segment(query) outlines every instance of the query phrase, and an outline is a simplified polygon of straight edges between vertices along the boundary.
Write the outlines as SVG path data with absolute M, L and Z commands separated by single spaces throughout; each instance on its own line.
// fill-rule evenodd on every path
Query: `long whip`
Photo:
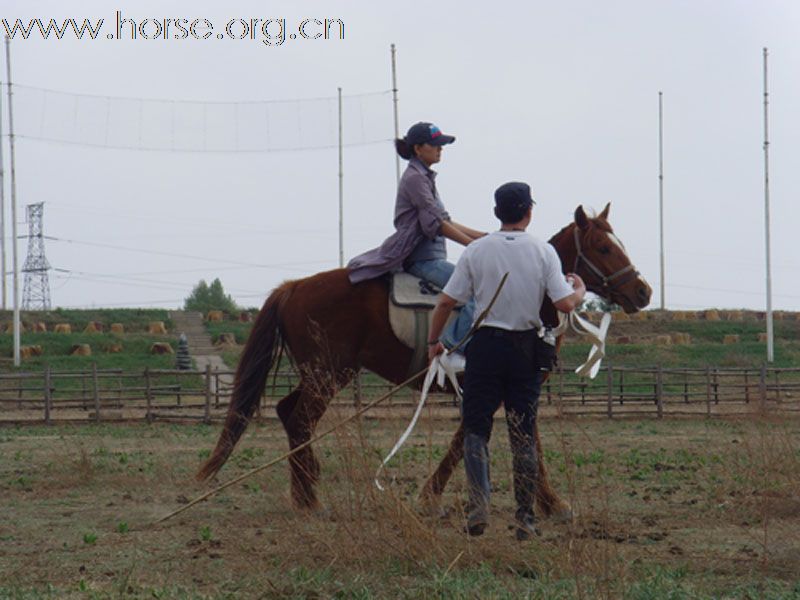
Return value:
M 428 371 L 428 366 L 395 387 L 379 398 L 365 405 L 350 416 L 332 427 L 267 463 L 252 469 L 237 477 L 201 495 L 180 508 L 153 522 L 152 525 L 159 524 L 185 511 L 199 503 L 227 488 L 268 468 L 286 459 L 335 431 L 393 395 Z

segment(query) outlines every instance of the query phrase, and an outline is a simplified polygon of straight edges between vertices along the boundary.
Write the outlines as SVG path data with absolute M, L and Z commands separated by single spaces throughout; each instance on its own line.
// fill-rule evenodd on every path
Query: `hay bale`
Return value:
M 170 354 L 174 354 L 174 351 L 170 344 L 165 342 L 156 342 L 151 345 L 150 349 L 150 353 L 158 355 Z
M 163 321 L 157 321 L 153 322 L 150 322 L 148 328 L 148 333 L 156 335 L 166 335 L 167 331 Z
M 630 320 L 630 316 L 626 313 L 621 311 L 617 311 L 612 314 L 613 320 L 615 320 L 619 322 L 624 321 L 628 321 Z
M 640 321 L 645 321 L 649 319 L 651 314 L 647 311 L 639 311 L 637 312 L 632 314 L 631 317 L 633 320 Z
M 235 334 L 227 332 L 225 333 L 220 333 L 215 342 L 216 345 L 236 345 Z
M 248 323 L 252 321 L 252 314 L 248 311 L 244 311 L 239 313 L 238 321 L 244 323 Z
M 684 311 L 673 311 L 670 313 L 670 317 L 672 321 L 682 321 L 686 320 Z
M 69 354 L 73 356 L 88 356 L 92 355 L 91 348 L 89 344 L 73 344 L 70 350 Z
M 32 325 L 32 331 L 35 332 L 47 332 L 47 327 L 46 323 L 42 322 L 37 322 Z
M 87 334 L 102 333 L 103 329 L 102 323 L 95 321 L 90 321 L 85 328 L 83 332 Z
M 744 315 L 743 311 L 739 310 L 734 310 L 730 311 L 726 311 L 726 320 L 731 321 L 739 322 L 744 320 Z
M 691 344 L 691 338 L 690 334 L 681 332 L 675 332 L 671 334 L 672 343 L 678 345 L 687 345 Z
M 112 333 L 119 334 L 123 334 L 125 330 L 123 324 L 121 323 L 112 323 L 110 326 L 110 332 Z
M 30 358 L 34 356 L 41 356 L 43 352 L 42 345 L 25 345 L 20 347 L 20 355 L 22 359 L 26 359 Z
M 60 323 L 55 325 L 54 330 L 55 333 L 61 333 L 70 334 L 72 333 L 71 329 L 71 325 L 67 323 Z
M 106 347 L 106 353 L 121 353 L 123 350 L 123 346 L 120 344 L 110 344 L 110 345 Z
M 704 320 L 709 321 L 719 321 L 720 317 L 719 312 L 715 309 L 711 309 L 704 311 L 703 316 Z
M 206 320 L 210 322 L 219 322 L 223 321 L 224 317 L 224 313 L 220 310 L 212 310 L 207 313 Z
M 617 344 L 629 344 L 633 343 L 631 337 L 629 336 L 618 336 L 615 340 L 616 345 Z
M 766 343 L 768 341 L 768 337 L 767 333 L 757 333 L 757 341 L 762 343 Z
M 695 321 L 699 319 L 699 316 L 697 312 L 693 311 L 682 311 L 684 312 L 685 320 L 688 321 Z
M 13 334 L 13 322 L 9 322 L 11 323 L 8 323 L 6 329 L 6 333 Z M 24 324 L 20 321 L 20 333 L 21 333 L 25 332 L 25 328 Z
M 667 346 L 672 345 L 672 337 L 668 334 L 663 334 L 661 335 L 657 335 L 654 339 L 654 344 L 659 345 Z
M 728 334 L 723 337 L 722 343 L 726 345 L 735 344 L 740 342 L 740 334 Z
M 782 321 L 784 320 L 784 311 L 774 311 L 773 314 L 773 320 Z

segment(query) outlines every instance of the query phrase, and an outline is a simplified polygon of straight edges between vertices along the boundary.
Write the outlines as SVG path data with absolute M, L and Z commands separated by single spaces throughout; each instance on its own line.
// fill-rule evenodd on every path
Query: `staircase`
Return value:
M 211 338 L 208 334 L 203 323 L 203 317 L 200 312 L 190 311 L 170 311 L 169 317 L 173 324 L 176 335 L 185 334 L 187 338 L 189 353 L 198 371 L 204 372 L 209 365 L 212 370 L 226 372 L 231 370 L 224 362 L 218 349 L 214 347 Z M 226 374 L 221 374 L 216 380 L 217 384 L 230 388 L 233 384 L 233 376 Z
M 214 355 L 219 354 L 205 328 L 202 313 L 193 311 L 170 311 L 169 316 L 174 326 L 175 333 L 178 337 L 182 333 L 186 334 L 190 355 L 194 358 L 199 356 Z

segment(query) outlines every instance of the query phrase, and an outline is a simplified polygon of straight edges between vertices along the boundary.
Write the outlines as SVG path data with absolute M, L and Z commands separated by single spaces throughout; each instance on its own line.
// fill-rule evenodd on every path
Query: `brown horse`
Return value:
M 348 384 L 360 368 L 365 368 L 394 383 L 406 380 L 413 352 L 396 338 L 391 329 L 388 316 L 388 283 L 384 277 L 351 285 L 345 269 L 336 269 L 298 280 L 285 282 L 271 293 L 259 313 L 240 359 L 225 424 L 212 454 L 197 474 L 203 480 L 216 474 L 229 457 L 259 404 L 268 376 L 282 351 L 287 350 L 300 375 L 299 386 L 278 402 L 276 411 L 288 435 L 289 446 L 293 449 L 311 439 L 316 426 L 336 392 Z M 575 220 L 555 235 L 549 242 L 556 248 L 566 271 L 574 271 L 583 278 L 589 290 L 620 306 L 628 313 L 635 312 L 649 303 L 651 288 L 635 270 L 623 246 L 614 235 L 607 220 L 609 205 L 598 217 L 590 218 L 579 205 L 575 212 Z M 312 448 L 307 446 L 290 457 L 291 491 L 294 504 L 299 508 L 315 509 L 319 506 L 315 491 L 320 469 Z M 439 497 L 450 475 L 462 456 L 462 433 L 459 428 L 446 456 L 423 490 L 423 499 L 431 501 Z M 568 513 L 569 507 L 550 487 L 540 451 L 536 502 L 543 514 Z M 546 323 L 553 324 L 557 321 L 555 308 L 547 301 L 541 311 Z M 538 448 L 540 444 L 538 429 L 535 433 Z

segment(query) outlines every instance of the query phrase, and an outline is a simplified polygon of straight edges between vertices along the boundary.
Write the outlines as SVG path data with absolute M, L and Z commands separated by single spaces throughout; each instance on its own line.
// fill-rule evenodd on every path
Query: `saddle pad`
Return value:
M 390 294 L 391 304 L 402 307 L 428 309 L 433 308 L 436 304 L 441 291 L 437 286 L 405 272 L 393 273 L 390 289 Z
M 424 368 L 427 363 L 427 340 L 432 318 L 433 310 L 427 307 L 415 308 L 399 307 L 391 299 L 388 303 L 390 325 L 396 337 L 406 346 L 415 351 L 408 372 L 409 376 Z M 447 321 L 446 328 L 457 315 L 458 308 L 452 312 Z

